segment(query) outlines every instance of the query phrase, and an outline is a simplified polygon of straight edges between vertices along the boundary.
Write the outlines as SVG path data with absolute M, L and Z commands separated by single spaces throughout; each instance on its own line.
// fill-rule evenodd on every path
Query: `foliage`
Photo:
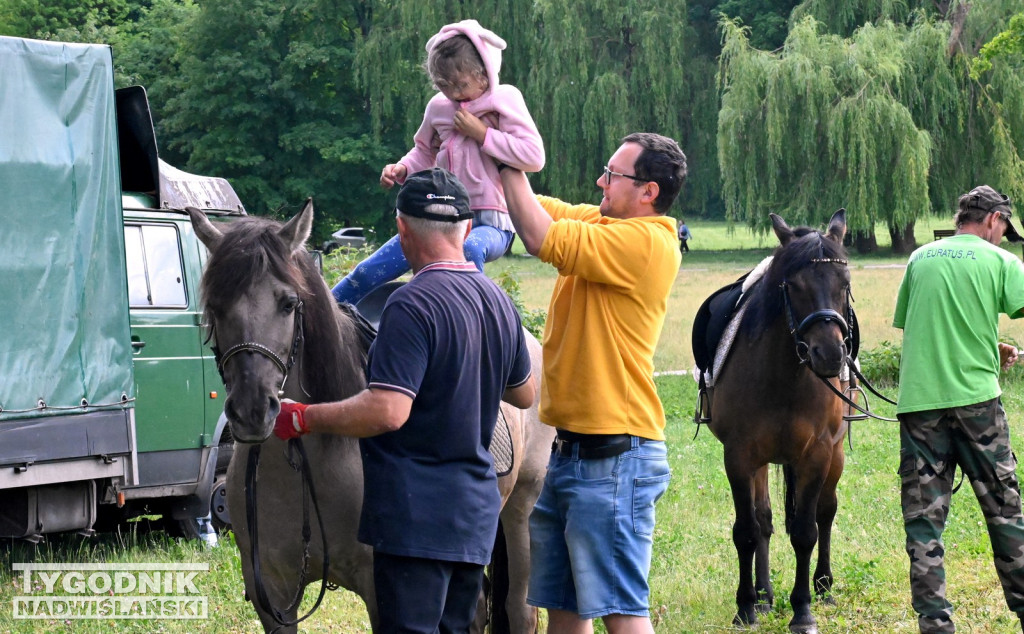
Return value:
M 821 33 L 817 22 L 808 17 L 793 28 L 780 54 L 767 53 L 750 48 L 748 30 L 729 20 L 722 20 L 725 39 L 720 68 L 722 107 L 719 117 L 719 154 L 727 216 L 767 232 L 769 226 L 767 212 L 776 212 L 792 223 L 820 225 L 838 207 L 846 207 L 850 231 L 870 230 L 879 219 L 902 225 L 927 210 L 927 180 L 931 137 L 916 127 L 910 112 L 896 97 L 907 72 L 907 31 L 890 23 L 878 27 L 864 26 L 849 40 Z
M 751 46 L 764 50 L 774 50 L 782 46 L 788 31 L 788 17 L 799 2 L 798 0 L 724 0 L 717 3 L 715 11 L 720 17 L 737 18 L 751 29 Z
M 97 41 L 76 36 L 76 33 L 86 32 L 97 33 L 104 27 L 115 27 L 128 19 L 144 3 L 128 0 L 5 0 L 0 7 L 0 35 L 13 35 L 38 39 L 61 39 L 74 42 Z
M 901 346 L 886 340 L 880 343 L 877 347 L 869 349 L 860 349 L 858 356 L 861 372 L 870 383 L 879 389 L 896 387 L 899 383 L 899 368 L 901 356 Z
M 286 215 L 312 194 L 321 210 L 314 231 L 319 240 L 345 222 L 389 230 L 392 194 L 376 188 L 380 167 L 404 154 L 432 90 L 421 67 L 425 41 L 444 23 L 475 16 L 506 39 L 502 79 L 521 88 L 546 141 L 549 166 L 533 179 L 537 189 L 576 201 L 597 200 L 593 179 L 624 134 L 642 128 L 678 138 L 689 158 L 690 174 L 680 205 L 690 218 L 730 218 L 766 230 L 765 211 L 792 208 L 810 217 L 846 205 L 854 231 L 882 220 L 891 229 L 903 229 L 930 209 L 947 209 L 967 187 L 984 181 L 1019 199 L 1024 193 L 1024 78 L 1017 55 L 1021 18 L 1007 26 L 1007 17 L 1020 12 L 1019 0 L 960 1 L 858 0 L 841 3 L 787 0 L 692 0 L 688 2 L 481 1 L 301 0 L 281 6 L 265 0 L 200 3 L 195 0 L 7 0 L 0 3 L 0 33 L 49 39 L 107 42 L 114 47 L 117 85 L 143 84 L 150 94 L 162 156 L 183 169 L 229 177 L 252 213 Z M 981 61 L 1001 60 L 974 82 L 971 56 L 987 42 Z M 746 91 L 728 71 L 763 73 Z M 719 139 L 723 131 L 752 134 L 748 137 Z M 722 51 L 720 83 L 714 71 Z M 720 16 L 735 18 L 720 28 Z
M 332 287 L 360 263 L 374 252 L 378 246 L 368 242 L 363 247 L 357 248 L 344 247 L 333 250 L 330 254 L 322 255 L 322 274 L 329 287 Z
M 727 217 L 766 231 L 768 210 L 813 225 L 837 207 L 846 207 L 850 231 L 870 234 L 876 222 L 884 222 L 892 233 L 902 233 L 932 209 L 949 209 L 960 194 L 974 184 L 987 182 L 1017 197 L 1024 188 L 1024 97 L 1024 75 L 1007 65 L 995 70 L 985 86 L 970 80 L 968 58 L 960 51 L 948 56 L 952 25 L 917 14 L 907 25 L 886 22 L 862 25 L 848 39 L 829 34 L 809 16 L 793 26 L 781 52 L 769 53 L 751 48 L 748 30 L 732 21 L 723 21 L 724 45 L 719 74 L 722 93 L 718 145 Z M 964 28 L 973 33 L 983 18 L 992 19 L 995 14 L 971 13 Z
M 319 212 L 313 228 L 319 239 L 347 219 L 353 224 L 372 225 L 386 217 L 391 199 L 376 186 L 384 154 L 379 142 L 366 132 L 369 123 L 362 99 L 352 85 L 353 43 L 362 36 L 359 2 L 333 2 L 326 0 L 303 0 L 285 5 L 267 0 L 227 0 L 203 4 L 189 36 L 189 47 L 182 53 L 181 72 L 189 79 L 178 94 L 168 97 L 166 122 L 171 147 L 189 157 L 189 169 L 228 177 L 249 209 L 257 213 L 288 216 L 309 196 L 315 196 Z
M 522 299 L 521 284 L 519 277 L 514 269 L 507 269 L 497 275 L 493 281 L 508 294 L 520 315 L 524 327 L 539 340 L 543 335 L 547 315 L 545 310 L 539 309 L 530 309 L 526 307 Z
M 933 8 L 934 4 L 927 0 L 864 0 L 846 1 L 837 3 L 826 0 L 803 0 L 791 13 L 791 27 L 809 16 L 821 23 L 827 32 L 849 36 L 858 28 L 866 23 L 879 23 L 887 21 L 903 24 L 907 22 L 913 10 Z
M 999 34 L 981 48 L 978 57 L 972 60 L 971 75 L 972 79 L 979 79 L 980 75 L 992 69 L 992 60 L 999 58 L 1015 56 L 1019 59 L 1024 53 L 1024 13 L 1020 13 L 1011 18 L 1007 29 Z
M 150 6 L 139 8 L 138 19 L 121 24 L 111 42 L 114 50 L 115 80 L 118 87 L 140 85 L 145 87 L 152 111 L 158 147 L 162 158 L 174 165 L 183 166 L 188 163 L 188 156 L 171 149 L 173 134 L 167 131 L 163 117 L 170 99 L 183 91 L 188 80 L 181 71 L 181 60 L 184 56 L 195 20 L 199 15 L 199 6 L 192 0 L 153 0 Z M 211 174 L 221 176 L 220 172 L 213 170 Z

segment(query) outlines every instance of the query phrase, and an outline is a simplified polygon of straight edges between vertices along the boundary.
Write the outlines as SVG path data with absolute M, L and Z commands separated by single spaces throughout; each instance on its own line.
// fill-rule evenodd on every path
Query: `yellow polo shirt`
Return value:
M 654 440 L 664 440 L 665 415 L 653 380 L 653 357 L 665 320 L 668 298 L 682 259 L 677 246 L 675 219 L 666 216 L 620 219 L 602 217 L 596 205 L 570 205 L 553 197 L 537 196 L 539 202 L 554 221 L 544 239 L 538 258 L 556 267 L 559 275 L 551 298 L 543 340 L 544 363 L 540 410 L 540 420 L 550 425 L 577 433 L 598 434 L 626 433 Z

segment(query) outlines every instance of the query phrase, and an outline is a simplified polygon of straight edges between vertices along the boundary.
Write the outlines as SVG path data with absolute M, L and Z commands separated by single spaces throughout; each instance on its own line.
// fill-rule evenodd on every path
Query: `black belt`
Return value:
M 564 456 L 572 457 L 575 449 L 578 459 L 597 459 L 617 456 L 629 450 L 632 446 L 632 439 L 637 437 L 639 446 L 645 443 L 648 439 L 627 434 L 581 434 L 559 430 L 552 446 L 552 451 Z

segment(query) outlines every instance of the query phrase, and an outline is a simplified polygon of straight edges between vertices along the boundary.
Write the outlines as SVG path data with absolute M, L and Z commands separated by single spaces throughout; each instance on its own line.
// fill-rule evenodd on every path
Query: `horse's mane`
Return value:
M 784 247 L 780 245 L 774 250 L 772 260 L 760 281 L 753 286 L 742 325 L 743 330 L 749 335 L 755 335 L 764 331 L 783 313 L 784 303 L 780 288 L 783 281 L 819 259 L 832 259 L 847 260 L 847 253 L 842 244 L 830 238 L 818 230 L 808 227 L 797 227 L 793 229 L 795 237 Z
M 204 316 L 211 333 L 216 329 L 216 316 L 239 299 L 245 290 L 265 279 L 277 278 L 294 287 L 303 303 L 303 364 L 309 371 L 302 372 L 302 383 L 312 402 L 326 402 L 340 400 L 358 391 L 365 383 L 364 368 L 367 349 L 358 335 L 352 318 L 338 310 L 329 290 L 310 258 L 303 253 L 294 258 L 276 232 L 282 227 L 279 222 L 257 217 L 248 217 L 234 222 L 224 231 L 223 240 L 211 256 L 203 276 L 201 293 L 205 303 Z

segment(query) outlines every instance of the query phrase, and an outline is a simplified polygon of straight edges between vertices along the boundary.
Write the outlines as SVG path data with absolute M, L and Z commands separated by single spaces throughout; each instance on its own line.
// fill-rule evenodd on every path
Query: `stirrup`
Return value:
M 706 387 L 700 387 L 698 393 L 698 398 L 693 419 L 694 423 L 699 424 L 708 424 L 712 421 L 710 414 L 710 401 Z
M 844 391 L 844 395 L 852 401 L 857 402 L 855 399 L 856 395 L 861 395 L 863 399 L 863 409 L 867 411 L 871 411 L 867 395 L 862 388 L 856 385 L 851 380 L 851 385 Z M 865 420 L 869 417 L 868 414 L 859 412 L 852 407 L 844 403 L 842 407 L 850 413 L 844 413 L 843 418 L 846 421 L 854 421 Z

